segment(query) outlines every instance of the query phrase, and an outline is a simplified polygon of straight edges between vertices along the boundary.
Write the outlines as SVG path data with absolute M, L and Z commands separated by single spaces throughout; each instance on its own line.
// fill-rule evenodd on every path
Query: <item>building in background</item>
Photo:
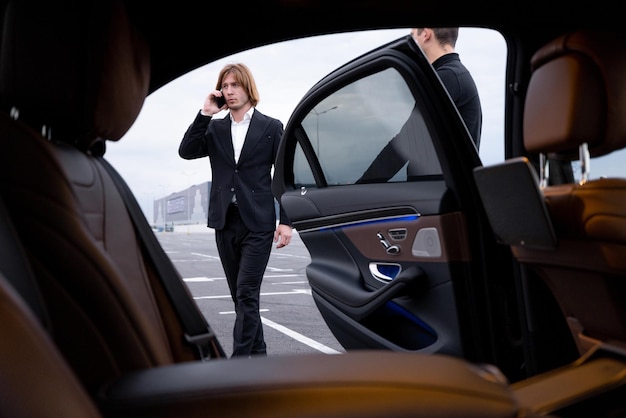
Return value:
M 211 182 L 207 182 L 197 185 L 193 185 L 186 189 L 155 200 L 153 202 L 153 215 L 152 224 L 156 229 L 170 231 L 177 226 L 186 225 L 207 224 L 209 201 L 209 194 L 211 186 Z

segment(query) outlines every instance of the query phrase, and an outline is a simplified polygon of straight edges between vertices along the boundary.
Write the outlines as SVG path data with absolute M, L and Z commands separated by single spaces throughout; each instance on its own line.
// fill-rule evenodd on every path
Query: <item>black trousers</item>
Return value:
M 274 231 L 260 232 L 250 231 L 243 222 L 235 205 L 231 205 L 228 212 L 224 229 L 215 231 L 217 247 L 233 301 L 235 306 L 236 318 L 233 330 L 233 356 L 267 355 L 266 346 L 259 310 L 260 306 L 260 290 L 263 277 L 270 255 Z

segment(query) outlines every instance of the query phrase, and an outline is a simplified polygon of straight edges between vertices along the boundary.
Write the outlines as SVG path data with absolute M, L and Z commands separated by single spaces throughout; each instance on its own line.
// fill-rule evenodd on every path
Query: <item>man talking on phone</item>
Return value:
M 283 125 L 279 120 L 265 115 L 255 109 L 260 99 L 252 73 L 243 63 L 227 64 L 220 72 L 215 89 L 208 94 L 203 106 L 185 133 L 179 148 L 179 156 L 185 159 L 209 157 L 212 175 L 212 182 L 209 205 L 208 226 L 214 229 L 217 247 L 235 307 L 236 318 L 233 330 L 233 356 L 267 355 L 259 309 L 261 284 L 271 251 L 273 241 L 278 249 L 290 244 L 292 233 L 290 222 L 280 205 L 277 219 L 275 200 L 271 191 L 271 172 L 283 131 Z M 217 112 L 228 109 L 228 115 L 222 119 L 212 118 Z

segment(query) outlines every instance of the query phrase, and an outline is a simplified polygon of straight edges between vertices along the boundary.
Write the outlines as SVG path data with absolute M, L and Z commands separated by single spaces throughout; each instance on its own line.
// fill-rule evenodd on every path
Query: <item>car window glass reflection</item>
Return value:
M 319 162 L 328 185 L 343 185 L 361 182 L 398 182 L 416 179 L 414 175 L 430 175 L 442 173 L 435 155 L 431 138 L 414 98 L 401 75 L 394 69 L 390 68 L 359 80 L 337 91 L 316 105 L 303 120 L 301 125 Z M 308 185 L 312 183 L 313 175 L 301 147 L 298 147 L 294 161 L 294 177 L 296 185 Z M 409 157 L 417 157 L 409 163 Z

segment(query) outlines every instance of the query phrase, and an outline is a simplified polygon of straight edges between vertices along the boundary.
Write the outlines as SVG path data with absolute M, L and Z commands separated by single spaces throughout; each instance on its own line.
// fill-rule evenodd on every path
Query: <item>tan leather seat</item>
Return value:
M 503 243 L 510 244 L 515 258 L 543 278 L 555 297 L 568 323 L 581 354 L 598 343 L 626 342 L 626 305 L 624 301 L 626 286 L 626 180 L 619 178 L 587 179 L 589 168 L 593 171 L 593 157 L 603 156 L 626 146 L 626 39 L 604 32 L 581 31 L 562 36 L 540 49 L 532 58 L 532 73 L 526 97 L 524 112 L 524 145 L 528 152 L 540 155 L 538 180 L 531 181 L 533 168 L 527 159 L 518 159 L 495 166 L 475 169 L 475 176 L 494 230 Z M 581 182 L 551 185 L 548 161 L 567 162 L 579 160 L 581 164 Z M 511 166 L 522 164 L 528 168 L 525 194 L 518 187 L 523 169 L 513 176 Z M 507 207 L 507 197 L 520 204 L 516 207 Z M 514 197 L 504 189 L 518 191 Z M 532 197 L 532 186 L 538 190 Z
M 149 51 L 141 36 L 130 26 L 121 1 L 107 2 L 88 2 L 67 10 L 52 4 L 33 4 L 15 1 L 7 7 L 0 62 L 0 99 L 5 113 L 0 114 L 0 172 L 7 181 L 1 183 L 0 190 L 46 299 L 53 338 L 89 390 L 97 390 L 104 381 L 131 371 L 199 359 L 193 348 L 185 344 L 180 321 L 138 238 L 123 200 L 98 157 L 105 151 L 104 140 L 119 140 L 130 127 L 139 113 L 148 90 L 150 67 Z M 55 83 L 50 83 L 46 73 L 55 74 Z M 17 54 L 28 47 L 33 53 Z
M 68 417 L 101 417 L 100 413 L 87 392 L 81 384 L 33 313 L 18 294 L 0 273 L 0 318 L 2 322 L 0 329 L 0 364 L 2 371 L 0 375 L 0 415 L 4 417 L 21 418 L 37 417 L 41 418 Z

